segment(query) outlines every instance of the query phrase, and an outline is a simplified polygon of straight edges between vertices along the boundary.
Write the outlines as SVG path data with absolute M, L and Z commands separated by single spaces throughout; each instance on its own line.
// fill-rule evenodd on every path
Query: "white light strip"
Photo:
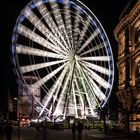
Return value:
M 74 84 L 72 82 L 72 93 L 74 101 L 74 105 L 76 116 L 74 117 L 78 118 L 77 106 L 76 101 L 76 95 L 74 87 Z
M 79 29 L 80 17 L 79 19 L 80 11 L 77 7 L 75 14 L 74 24 L 73 27 L 74 25 L 73 30 L 73 37 L 74 43 L 74 47 L 76 47 L 78 42 L 77 43 L 78 39 L 78 33 L 80 32 Z
M 86 68 L 86 65 L 84 70 L 86 74 L 87 72 L 88 76 L 89 74 L 91 78 L 92 76 L 92 80 L 93 79 L 103 87 L 106 89 L 110 88 L 111 87 L 110 82 L 109 84 L 106 80 L 105 82 L 105 79 L 104 79 L 98 75 L 93 71 L 92 71 L 87 67 Z
M 85 94 L 88 102 L 88 104 L 90 108 L 91 114 L 93 115 L 94 114 L 93 109 L 94 111 L 94 106 L 91 105 L 90 99 L 87 88 L 85 85 L 85 82 L 83 78 L 81 78 L 84 91 Z M 95 104 L 95 106 L 96 106 L 96 105 Z
M 61 74 L 62 75 L 60 75 L 55 83 L 55 85 L 58 80 L 60 82 L 56 84 L 58 84 L 57 91 L 58 93 L 58 89 L 59 90 L 62 83 L 65 77 L 64 77 L 66 74 L 66 72 L 68 68 L 66 65 Z M 42 104 L 45 104 L 48 99 L 47 100 L 48 96 L 50 96 L 50 91 L 54 90 L 53 89 L 52 90 L 53 86 L 45 97 L 44 95 L 44 98 L 42 100 Z M 57 96 L 57 93 L 53 94 L 56 96 Z M 55 90 L 55 92 L 56 92 L 56 91 Z
M 110 56 L 95 56 L 91 57 L 81 57 L 80 59 L 84 60 L 93 61 L 109 61 L 110 60 Z
M 89 62 L 83 61 L 79 63 L 81 64 L 81 65 L 89 67 L 87 68 L 92 68 L 90 69 L 95 70 L 99 72 L 108 76 L 109 76 L 110 73 L 113 73 L 108 69 L 103 67 Z
M 47 40 L 37 34 L 28 28 L 21 24 L 18 26 L 18 33 L 24 36 L 29 39 L 30 39 L 35 42 L 53 51 L 57 53 L 60 53 L 61 55 L 62 51 L 60 48 L 60 47 L 54 45 Z
M 102 42 L 101 44 L 97 45 L 92 48 L 87 50 L 87 51 L 82 52 L 84 53 L 80 53 L 80 57 L 81 56 L 91 53 L 95 51 L 103 48 L 104 46 Z
M 86 41 L 80 48 L 78 51 L 79 54 L 92 40 L 99 34 L 99 32 L 97 28 L 96 31 L 94 31 L 91 35 Z
M 74 75 L 75 64 L 75 60 L 69 62 L 70 70 L 70 82 L 68 86 L 67 97 L 66 101 L 67 99 L 66 104 L 66 106 L 64 112 L 64 113 L 66 117 L 68 110 L 67 112 L 68 108 L 69 103 L 68 105 L 69 101 L 69 97 L 71 96 L 72 84 L 72 83 L 74 79 L 73 75 Z
M 23 66 L 20 68 L 21 72 L 21 73 L 25 73 L 29 72 L 43 68 L 47 67 L 61 63 L 65 62 L 67 60 L 57 60 L 59 61 L 55 60 L 57 61 L 43 63 L 35 64 L 24 66 Z
M 76 61 L 76 65 L 78 69 L 80 74 L 83 75 L 84 79 L 86 82 L 89 89 L 88 88 L 88 92 L 90 90 L 95 101 L 99 106 L 99 102 L 96 96 L 95 91 L 94 91 L 92 86 L 88 79 L 87 79 L 86 75 L 88 74 L 86 70 L 86 73 L 83 68 L 80 66 L 78 61 Z M 90 100 L 91 100 L 91 99 L 90 98 Z
M 61 55 L 50 52 L 37 49 L 33 48 L 29 48 L 28 46 L 24 46 L 24 45 L 17 44 L 16 47 L 16 52 L 18 53 L 30 55 L 38 56 L 43 57 L 48 57 L 53 58 L 57 59 L 55 58 L 62 59 L 63 59 L 63 55 L 62 57 Z
M 60 49 L 61 47 L 64 48 L 62 44 L 50 31 L 41 21 L 41 20 L 31 11 L 32 10 L 27 7 L 25 11 L 25 16 L 35 27 L 36 28 L 42 33 L 44 34 L 46 38 L 52 42 L 55 46 L 59 46 Z M 60 51 L 64 54 L 66 53 L 62 50 Z
M 52 97 L 53 98 L 55 98 L 53 96 L 54 92 L 55 92 L 57 87 L 58 87 L 60 80 L 61 82 L 64 78 L 67 67 L 65 67 L 63 71 L 59 77 L 50 90 L 48 94 L 49 96 L 47 98 L 43 98 L 46 99 L 45 102 L 45 103 L 42 110 L 41 111 L 39 115 L 40 116 L 41 116 L 44 110 L 47 106 L 49 102 L 50 101 Z M 53 100 L 54 103 L 54 99 L 53 99 Z M 43 103 L 43 102 L 42 101 L 42 103 Z M 52 108 L 53 108 L 53 107 L 52 106 Z
M 66 78 L 66 79 L 62 88 L 61 94 L 59 99 L 58 102 L 58 103 L 55 110 L 54 114 L 56 114 L 56 109 L 57 111 L 59 107 L 61 102 L 62 102 L 62 100 L 64 96 L 64 94 L 68 94 L 66 93 L 65 92 L 68 85 L 71 74 L 71 72 L 69 72 L 67 77 Z
M 75 76 L 74 80 L 75 78 L 75 83 L 77 88 L 80 99 L 80 104 L 81 108 L 80 111 L 84 110 L 84 100 L 83 102 L 84 99 L 81 94 L 80 88 L 78 84 L 78 82 Z
M 68 36 L 71 44 L 72 49 L 73 47 L 73 42 L 72 29 L 72 25 L 70 12 L 69 1 L 70 0 L 65 0 L 64 3 L 64 13 L 65 25 Z
M 42 85 L 45 83 L 54 76 L 62 69 L 64 68 L 67 63 L 64 64 L 53 71 L 41 79 L 35 83 L 33 85 L 37 84 Z
M 78 48 L 82 47 L 81 46 L 81 44 L 87 31 L 90 24 L 88 23 L 91 21 L 89 17 L 87 17 L 86 21 L 83 21 L 81 17 L 81 24 L 83 22 L 84 27 L 83 27 L 81 32 L 79 33 L 80 37 L 79 37 L 77 45 L 78 45 Z
M 68 53 L 67 46 L 67 45 L 64 39 L 57 26 L 55 22 L 52 17 L 52 16 L 48 10 L 44 3 L 39 3 L 36 5 L 38 10 L 44 19 L 47 24 L 51 30 L 52 32 L 59 41 L 63 44 L 62 49 L 63 50 L 67 53 Z
M 61 33 L 64 37 L 64 38 L 66 41 L 69 47 L 68 49 L 71 49 L 71 47 L 68 36 L 66 30 L 63 20 L 60 10 L 60 9 L 56 1 L 56 0 L 51 1 L 53 0 L 49 0 L 51 8 L 52 8 L 53 14 L 56 21 L 59 29 Z
M 106 98 L 106 96 L 104 94 L 93 80 L 90 76 L 89 79 L 92 84 L 93 84 L 93 88 L 97 97 L 98 97 L 100 101 L 107 99 Z

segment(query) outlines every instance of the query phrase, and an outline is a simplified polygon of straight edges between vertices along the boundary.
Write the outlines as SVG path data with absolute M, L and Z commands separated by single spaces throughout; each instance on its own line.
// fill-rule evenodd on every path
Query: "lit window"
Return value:
M 138 42 L 140 42 L 140 30 L 139 28 L 138 35 Z
M 140 77 L 140 62 L 139 60 L 138 67 L 138 77 Z
M 140 42 L 140 30 L 139 28 L 136 32 L 135 39 L 136 44 L 138 42 Z

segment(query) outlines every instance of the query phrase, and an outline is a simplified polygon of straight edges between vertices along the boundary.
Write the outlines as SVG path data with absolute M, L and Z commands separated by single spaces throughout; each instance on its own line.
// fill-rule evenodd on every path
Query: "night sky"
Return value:
M 0 48 L 1 46 L 0 55 L 0 75 L 1 79 L 0 98 L 0 107 L 1 109 L 3 104 L 4 105 L 5 100 L 3 98 L 7 96 L 8 88 L 10 92 L 13 96 L 17 94 L 17 88 L 15 77 L 13 74 L 11 66 L 10 57 L 10 47 L 11 43 L 12 31 L 14 27 L 14 25 L 18 16 L 22 10 L 30 0 L 7 0 L 9 1 L 4 1 L 4 3 L 0 5 Z M 109 38 L 112 48 L 114 55 L 114 59 L 116 62 L 116 58 L 115 56 L 117 52 L 117 43 L 114 38 L 113 30 L 117 25 L 119 21 L 119 17 L 123 9 L 129 0 L 81 0 L 96 16 L 101 23 L 107 34 Z

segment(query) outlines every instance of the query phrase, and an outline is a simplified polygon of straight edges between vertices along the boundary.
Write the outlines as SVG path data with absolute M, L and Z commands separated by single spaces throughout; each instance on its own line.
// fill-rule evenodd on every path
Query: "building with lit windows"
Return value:
M 118 116 L 119 118 L 119 124 L 123 129 L 126 127 L 128 128 L 130 132 L 131 132 L 135 131 L 140 132 L 140 0 L 132 0 L 126 6 L 124 10 L 120 16 L 120 20 L 114 31 L 114 34 L 116 39 L 118 43 L 117 65 L 118 69 L 118 84 L 117 95 L 120 102 L 122 106 L 123 111 L 120 111 Z

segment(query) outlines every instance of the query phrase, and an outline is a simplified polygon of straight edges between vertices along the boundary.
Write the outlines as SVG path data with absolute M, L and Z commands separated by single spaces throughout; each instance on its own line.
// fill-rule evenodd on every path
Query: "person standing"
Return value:
M 0 140 L 3 140 L 4 130 L 4 126 L 3 122 L 0 122 Z
M 75 122 L 73 122 L 72 127 L 72 136 L 73 140 L 76 140 L 76 126 Z
M 79 121 L 78 124 L 77 128 L 78 134 L 78 140 L 82 140 L 82 137 L 83 125 L 82 121 Z
M 11 122 L 8 122 L 5 127 L 5 129 L 7 140 L 11 140 L 13 128 L 12 127 Z

